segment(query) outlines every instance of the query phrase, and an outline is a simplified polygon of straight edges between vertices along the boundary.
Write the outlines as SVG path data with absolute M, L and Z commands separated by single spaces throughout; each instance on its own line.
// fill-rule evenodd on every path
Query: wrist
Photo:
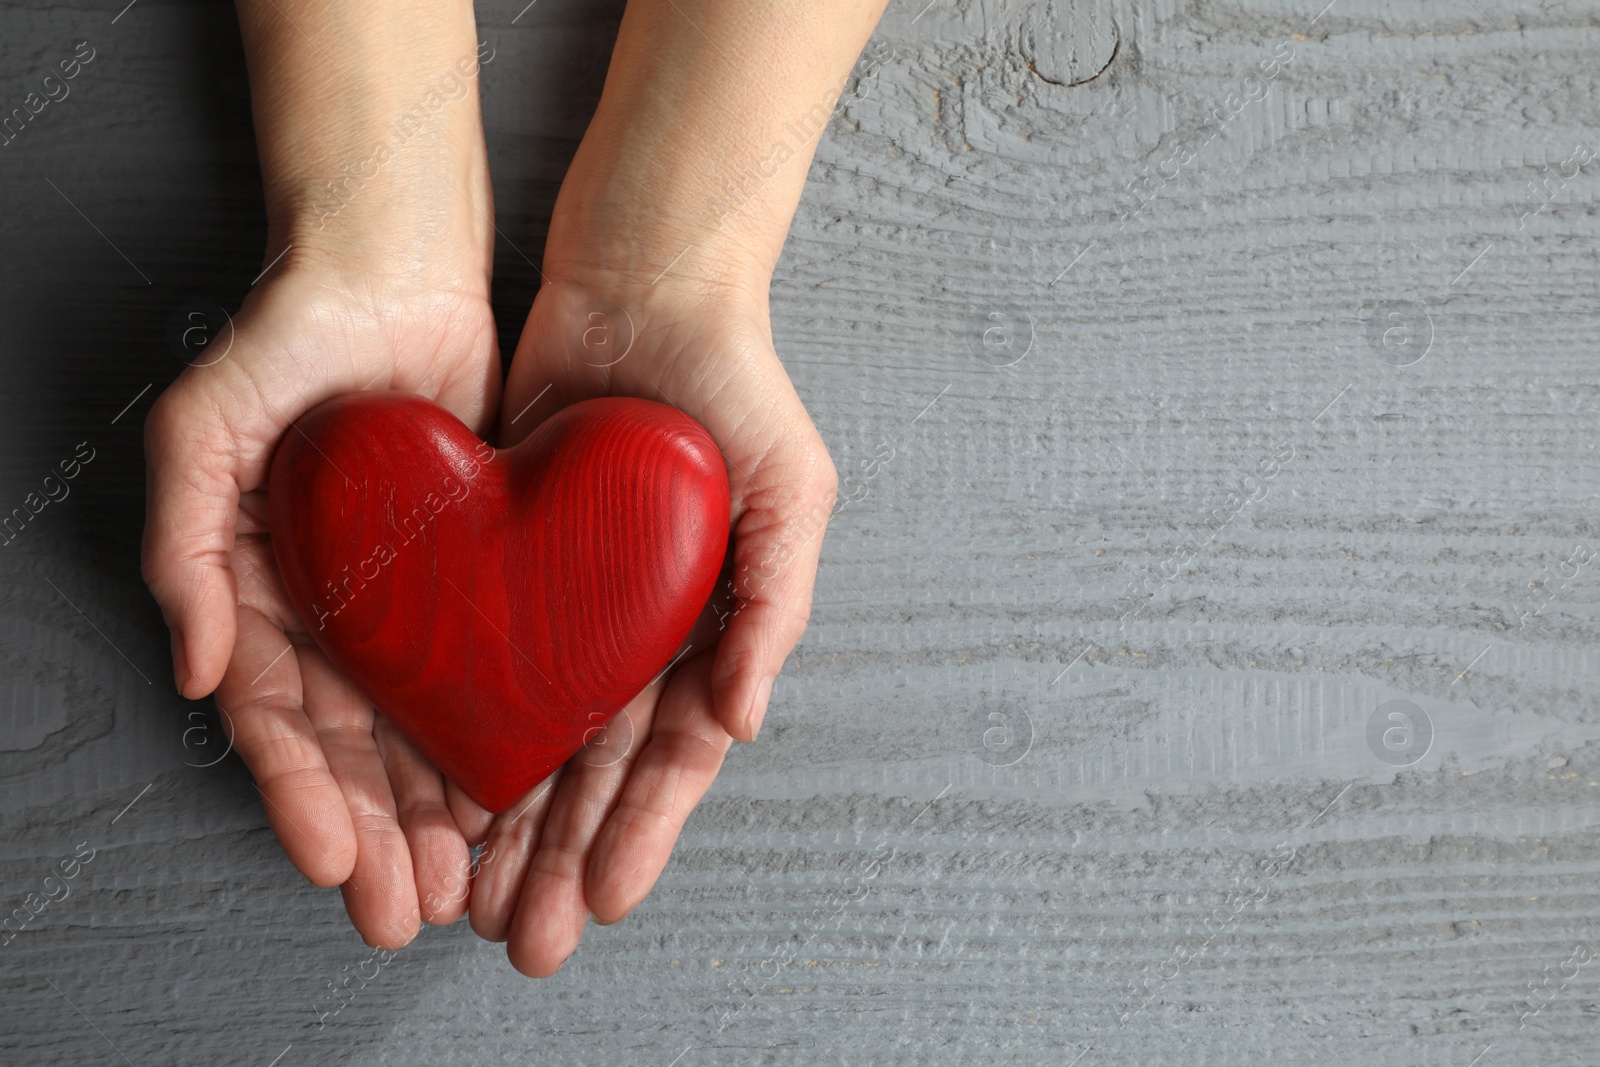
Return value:
M 411 146 L 426 153 L 427 161 L 401 160 L 385 150 L 381 136 L 328 170 L 333 177 L 279 179 L 269 184 L 266 196 L 268 228 L 262 267 L 276 271 L 288 267 L 346 271 L 423 284 L 433 288 L 470 291 L 488 297 L 493 251 L 493 205 L 486 160 L 467 146 L 441 137 L 424 146 L 413 141 Z
M 601 100 L 561 188 L 547 244 L 545 274 L 559 276 L 599 268 L 611 275 L 650 282 L 663 273 L 706 287 L 765 290 L 801 196 L 813 153 L 835 110 L 845 78 L 883 5 L 881 0 L 820 0 L 768 13 L 724 0 L 630 0 L 618 35 Z
M 637 289 L 698 290 L 731 298 L 764 295 L 787 233 L 787 218 L 766 222 L 746 215 L 732 216 L 719 193 L 715 179 L 694 165 L 673 158 L 680 149 L 656 143 L 651 135 L 632 145 L 626 132 L 601 127 L 597 118 L 567 174 L 552 215 L 542 268 L 545 279 Z
M 483 65 L 494 58 L 493 48 L 477 43 L 470 3 L 460 0 L 356 0 L 332 6 L 312 0 L 237 0 L 251 76 L 252 102 L 268 223 L 265 263 L 314 264 L 418 280 L 439 288 L 487 289 L 492 253 L 492 197 L 476 85 Z

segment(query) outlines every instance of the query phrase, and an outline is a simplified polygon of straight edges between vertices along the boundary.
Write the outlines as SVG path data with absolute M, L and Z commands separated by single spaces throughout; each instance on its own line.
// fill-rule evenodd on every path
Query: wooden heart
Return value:
M 407 393 L 341 395 L 314 408 L 288 430 L 273 459 L 268 487 L 273 548 L 290 599 L 326 655 L 443 773 L 489 811 L 503 811 L 580 749 L 612 716 L 669 664 L 710 596 L 723 561 L 729 532 L 729 485 L 721 454 L 702 426 L 672 407 L 640 399 L 601 398 L 566 407 L 511 449 L 495 451 L 444 409 Z

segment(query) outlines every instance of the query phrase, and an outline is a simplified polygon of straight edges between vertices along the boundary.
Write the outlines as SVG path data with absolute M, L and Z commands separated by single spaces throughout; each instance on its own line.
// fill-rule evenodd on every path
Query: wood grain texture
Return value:
M 725 464 L 709 434 L 690 417 L 664 404 L 633 398 L 599 398 L 563 408 L 511 449 L 494 450 L 442 407 L 405 393 L 376 392 L 340 396 L 309 411 L 285 434 L 272 459 L 269 495 L 272 547 L 286 591 L 318 646 L 442 772 L 491 813 L 508 809 L 584 746 L 671 661 L 710 599 L 728 546 L 729 490 Z
M 143 0 L 131 10 L 12 9 L 2 83 L 12 98 L 85 36 L 105 45 L 70 97 L 0 158 L 7 205 L 2 488 L 13 504 L 85 437 L 101 454 L 0 558 L 10 702 L 39 743 L 0 753 L 0 881 L 13 908 L 82 840 L 97 857 L 0 957 L 5 1059 L 43 1063 L 131 1062 L 707 1064 L 1369 1064 L 1439 1067 L 1593 1063 L 1600 1044 L 1600 972 L 1573 949 L 1598 946 L 1600 595 L 1574 547 L 1600 543 L 1599 390 L 1591 352 L 1600 254 L 1600 171 L 1567 163 L 1598 138 L 1600 24 L 1590 5 L 1490 0 L 1060 4 L 962 0 L 892 5 L 822 144 L 773 291 L 777 347 L 839 464 L 846 502 L 830 524 L 811 627 L 781 680 L 760 742 L 735 748 L 652 897 L 619 926 L 593 929 L 555 980 L 531 984 L 464 928 L 428 931 L 330 1016 L 331 989 L 368 959 L 332 893 L 307 888 L 282 858 L 242 767 L 206 748 L 165 682 L 164 632 L 137 579 L 141 405 L 109 424 L 141 388 L 176 373 L 160 333 L 182 299 L 235 302 L 259 269 L 262 232 L 235 37 L 225 8 Z M 500 50 L 482 78 L 497 194 L 497 294 L 510 338 L 530 297 L 548 205 L 599 82 L 618 5 L 480 4 L 483 32 Z M 1399 698 L 1432 723 L 1427 755 L 1398 767 L 1368 743 L 1368 719 Z M 150 287 L 42 179 L 49 176 L 152 280 Z M 1286 444 L 1294 451 L 1260 493 L 1242 480 Z

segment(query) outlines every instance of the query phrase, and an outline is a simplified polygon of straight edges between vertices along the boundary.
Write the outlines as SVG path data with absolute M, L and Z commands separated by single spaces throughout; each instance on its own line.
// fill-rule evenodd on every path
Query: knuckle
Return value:
M 838 492 L 840 480 L 836 464 L 820 437 L 813 431 L 804 453 L 806 463 L 803 481 L 804 490 L 808 499 L 814 500 L 831 509 Z
M 811 477 L 813 492 L 826 506 L 831 507 L 837 496 L 840 479 L 831 457 L 824 456 Z
M 394 817 L 382 808 L 381 799 L 371 790 L 347 788 L 345 795 L 350 808 L 352 824 L 357 836 L 374 844 L 399 839 L 401 832 Z
M 162 586 L 162 570 L 160 558 L 152 536 L 153 532 L 148 526 L 141 546 L 140 569 L 141 577 L 156 598 L 165 606 L 165 592 Z
M 274 768 L 255 775 L 258 786 L 264 796 L 271 796 L 274 800 L 267 806 L 273 815 L 283 815 L 284 806 L 298 807 L 299 798 L 313 795 L 326 784 L 326 779 L 316 766 L 308 763 L 299 764 Z
M 836 465 L 831 455 L 819 439 L 815 447 L 815 470 L 814 477 L 820 485 L 836 489 L 839 479 Z
M 709 718 L 697 728 L 668 730 L 652 738 L 652 745 L 661 744 L 670 765 L 692 774 L 713 771 L 720 765 L 727 748 L 725 739 L 725 735 Z
M 184 414 L 184 405 L 181 383 L 175 383 L 156 398 L 146 416 L 144 427 L 144 433 L 147 455 L 153 463 L 165 460 L 179 437 Z
M 803 637 L 809 626 L 812 604 L 808 594 L 801 603 L 797 604 L 798 612 L 784 615 L 786 622 L 784 635 L 791 647 Z
M 160 437 L 171 418 L 173 388 L 169 386 L 156 397 L 146 414 L 144 421 L 144 433 L 147 442 Z
M 210 464 L 230 454 L 239 443 L 237 428 L 234 423 L 237 412 L 218 395 L 214 387 L 195 383 L 181 376 L 154 401 L 144 423 L 144 435 L 147 461 L 156 472 L 198 464 Z
M 238 740 L 242 753 L 251 756 L 259 753 L 273 757 L 272 764 L 291 772 L 314 767 L 320 762 L 320 740 L 310 739 L 290 727 L 286 721 L 292 709 L 299 705 L 299 696 L 282 676 L 278 675 L 253 686 L 241 686 L 226 675 L 217 695 L 219 704 L 225 702 L 236 724 L 247 727 Z
M 434 840 L 441 845 L 451 844 L 458 836 L 453 819 L 443 801 L 401 793 L 397 798 L 398 804 L 397 818 L 408 833 L 420 839 Z

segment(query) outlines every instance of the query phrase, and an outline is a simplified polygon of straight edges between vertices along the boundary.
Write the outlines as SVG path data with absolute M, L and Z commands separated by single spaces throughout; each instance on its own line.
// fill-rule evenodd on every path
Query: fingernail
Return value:
M 756 692 L 749 715 L 751 741 L 755 739 L 758 734 L 765 715 L 775 681 L 775 676 L 766 676 L 761 682 Z
M 615 921 L 609 921 L 602 920 L 596 916 L 591 911 L 590 916 L 595 925 L 606 926 L 614 925 Z
M 175 684 L 180 695 L 183 695 L 190 676 L 186 663 L 184 642 L 182 632 L 174 626 L 170 630 L 172 645 Z

